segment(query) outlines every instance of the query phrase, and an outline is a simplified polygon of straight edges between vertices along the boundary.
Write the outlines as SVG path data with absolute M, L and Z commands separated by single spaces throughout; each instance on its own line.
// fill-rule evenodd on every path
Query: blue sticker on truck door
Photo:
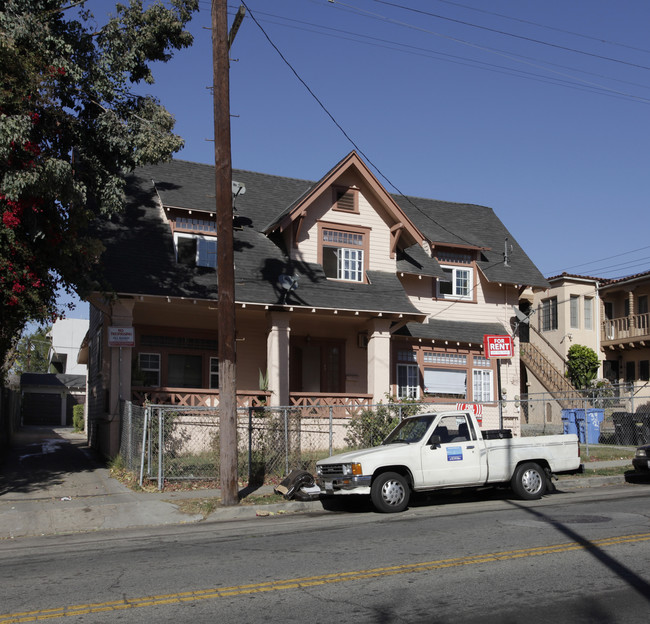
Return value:
M 463 457 L 462 450 L 462 446 L 452 446 L 446 448 L 447 454 L 447 461 L 462 461 Z

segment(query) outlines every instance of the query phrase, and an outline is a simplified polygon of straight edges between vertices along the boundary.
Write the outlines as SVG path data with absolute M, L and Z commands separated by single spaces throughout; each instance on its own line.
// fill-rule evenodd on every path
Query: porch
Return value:
M 601 326 L 601 344 L 603 348 L 608 348 L 613 349 L 617 347 L 621 349 L 628 347 L 644 347 L 650 344 L 650 313 L 644 313 L 603 320 Z

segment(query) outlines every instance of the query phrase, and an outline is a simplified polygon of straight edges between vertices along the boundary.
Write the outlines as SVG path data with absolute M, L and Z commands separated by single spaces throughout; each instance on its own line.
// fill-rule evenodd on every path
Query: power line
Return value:
M 374 0 L 375 2 L 386 5 L 435 18 L 452 22 L 471 27 L 522 40 L 591 57 L 646 70 L 650 70 L 649 66 L 642 65 L 614 58 L 596 54 L 536 39 L 476 24 L 453 18 L 447 17 L 422 10 L 409 7 L 384 0 Z M 331 2 L 338 2 L 338 0 L 328 0 Z
M 259 23 L 254 15 L 244 1 L 242 0 L 243 4 L 251 17 L 269 43 L 299 81 L 350 143 L 365 160 L 368 164 L 374 168 L 377 172 L 395 192 L 423 215 L 445 231 L 461 240 L 467 244 L 474 245 L 473 241 L 468 241 L 462 236 L 450 230 L 445 226 L 437 221 L 429 214 L 423 210 L 399 189 L 382 171 L 367 155 L 355 141 L 350 136 L 296 70 L 282 53 Z
M 616 46 L 636 51 L 650 54 L 650 50 L 645 49 L 618 42 L 608 40 L 560 28 L 542 24 L 532 21 L 514 17 L 491 11 L 447 0 L 436 0 L 439 2 L 494 16 L 513 21 L 526 24 L 545 29 L 578 37 L 604 44 Z
M 427 58 L 435 58 L 444 61 L 535 81 L 535 82 L 549 84 L 645 103 L 650 103 L 642 97 L 601 86 L 593 82 L 583 81 L 568 74 L 553 71 L 545 67 L 531 63 L 525 63 L 536 68 L 563 76 L 563 78 L 555 78 L 540 74 L 447 53 L 360 33 L 285 17 L 258 11 L 256 15 L 266 15 L 265 22 L 307 32 L 314 32 L 320 35 L 358 43 L 362 45 L 372 46 Z M 589 75 L 624 84 L 648 89 L 650 86 L 607 76 L 514 53 L 507 53 L 494 48 L 486 47 L 486 50 L 502 55 L 510 55 L 516 63 L 518 58 Z M 279 22 L 269 18 L 275 18 L 283 21 Z M 579 82 L 574 84 L 571 80 Z M 283 22 L 293 22 L 289 24 Z
M 535 63 L 520 59 L 525 57 L 501 51 L 495 49 L 431 30 L 366 10 L 351 6 L 337 0 L 328 0 L 332 4 L 339 5 L 347 10 L 360 14 L 365 15 L 393 24 L 398 25 L 429 34 L 473 48 L 479 50 L 500 56 L 509 60 L 545 70 L 558 75 L 575 80 L 593 88 L 599 89 L 646 103 L 650 101 L 645 98 L 613 89 L 560 72 L 550 69 L 541 67 Z M 406 7 L 401 7 L 410 10 L 417 11 Z M 650 70 L 650 66 L 642 68 Z M 393 3 L 384 2 L 388 5 Z M 422 11 L 416 12 L 427 13 Z M 379 2 L 383 0 L 375 0 Z

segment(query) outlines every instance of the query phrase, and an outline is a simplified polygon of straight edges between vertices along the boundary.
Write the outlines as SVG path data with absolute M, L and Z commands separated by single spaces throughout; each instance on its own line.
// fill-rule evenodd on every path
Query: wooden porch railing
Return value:
M 639 339 L 650 338 L 650 313 L 645 313 L 610 319 L 606 319 L 601 326 L 601 341 L 609 341 L 633 338 Z
M 217 407 L 219 403 L 219 391 L 215 389 L 162 388 L 140 387 L 132 387 L 132 399 L 134 403 L 139 404 L 149 403 L 165 405 L 176 405 L 185 407 Z M 267 404 L 272 393 L 256 390 L 243 390 L 237 392 L 237 407 L 259 407 Z
M 176 405 L 184 407 L 217 407 L 219 403 L 219 391 L 214 389 L 162 388 L 139 387 L 132 387 L 132 401 L 137 404 L 149 403 L 165 405 Z M 329 393 L 291 393 L 289 405 L 302 408 L 311 407 L 315 409 L 332 407 L 337 408 L 336 413 L 343 410 L 348 415 L 371 405 L 373 396 L 369 394 Z M 254 390 L 239 390 L 237 394 L 237 407 L 241 408 L 265 406 L 269 403 L 271 393 Z

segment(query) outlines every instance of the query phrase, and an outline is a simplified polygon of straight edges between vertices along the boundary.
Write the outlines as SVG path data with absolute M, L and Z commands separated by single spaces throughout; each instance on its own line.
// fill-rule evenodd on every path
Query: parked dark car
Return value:
M 650 444 L 646 444 L 637 448 L 635 455 L 632 462 L 635 470 L 640 471 L 646 472 L 650 471 Z

